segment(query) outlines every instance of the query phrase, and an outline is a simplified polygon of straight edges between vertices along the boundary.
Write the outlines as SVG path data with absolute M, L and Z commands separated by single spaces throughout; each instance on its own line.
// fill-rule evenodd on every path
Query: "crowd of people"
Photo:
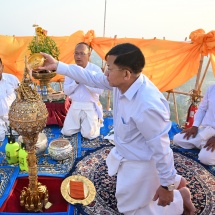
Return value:
M 122 43 L 109 50 L 105 57 L 107 67 L 104 72 L 96 65 L 90 62 L 91 48 L 87 43 L 81 42 L 76 45 L 74 54 L 75 64 L 66 64 L 57 60 L 45 53 L 41 53 L 45 59 L 44 65 L 35 71 L 46 70 L 57 71 L 57 73 L 65 76 L 64 87 L 64 92 L 72 102 L 64 122 L 61 133 L 66 136 L 70 136 L 76 133 L 80 132 L 83 137 L 92 140 L 100 135 L 100 128 L 103 124 L 103 110 L 99 98 L 105 89 L 113 91 L 114 146 L 107 158 L 108 174 L 112 176 L 117 174 L 116 193 L 118 211 L 126 215 L 155 215 L 159 214 L 174 215 L 186 214 L 195 215 L 195 208 L 192 202 L 190 192 L 186 185 L 186 179 L 177 174 L 174 164 L 173 152 L 171 148 L 168 133 L 171 127 L 169 103 L 158 89 L 144 74 L 145 59 L 144 55 L 138 47 L 129 43 Z M 214 109 L 215 101 L 215 85 L 211 85 L 208 89 L 202 100 L 194 117 L 193 127 L 184 130 L 174 136 L 173 143 L 186 149 L 196 148 L 200 149 L 199 160 L 205 165 L 215 165 L 215 113 Z M 8 124 L 8 111 L 16 96 L 15 91 L 20 81 L 14 76 L 3 72 L 4 67 L 0 58 L 0 141 L 4 140 Z

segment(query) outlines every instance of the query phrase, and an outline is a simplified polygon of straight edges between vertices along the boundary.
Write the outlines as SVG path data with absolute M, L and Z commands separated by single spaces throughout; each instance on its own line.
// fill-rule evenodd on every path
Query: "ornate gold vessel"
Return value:
M 27 211 L 35 211 L 33 212 L 42 211 L 43 207 L 47 208 L 48 200 L 48 190 L 45 186 L 38 182 L 38 178 L 37 173 L 38 173 L 36 156 L 36 151 L 35 147 L 38 138 L 39 132 L 41 132 L 46 125 L 48 114 L 47 109 L 36 90 L 36 85 L 32 81 L 29 71 L 27 67 L 27 61 L 25 58 L 25 69 L 23 79 L 20 84 L 17 90 L 17 96 L 16 100 L 12 104 L 9 113 L 9 119 L 11 128 L 18 132 L 23 137 L 23 141 L 25 144 L 28 155 L 27 160 L 29 172 L 29 183 L 28 187 L 24 187 L 21 193 L 20 198 L 20 202 L 21 206 L 24 206 Z
M 32 76 L 36 79 L 39 80 L 40 84 L 40 88 L 43 89 L 43 86 L 46 86 L 47 90 L 48 93 L 50 94 L 55 92 L 53 88 L 51 88 L 50 84 L 50 80 L 54 77 L 56 76 L 56 72 L 50 72 L 46 71 L 48 72 L 32 72 Z

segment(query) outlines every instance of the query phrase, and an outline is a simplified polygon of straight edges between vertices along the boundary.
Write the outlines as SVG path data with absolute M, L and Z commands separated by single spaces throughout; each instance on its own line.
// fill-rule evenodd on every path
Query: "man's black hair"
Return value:
M 110 55 L 116 56 L 114 63 L 115 64 L 120 67 L 130 69 L 131 71 L 132 72 L 136 74 L 141 73 L 145 65 L 145 58 L 141 50 L 136 46 L 132 44 L 128 43 L 124 43 L 115 46 L 106 54 L 105 58 L 107 61 L 107 57 Z

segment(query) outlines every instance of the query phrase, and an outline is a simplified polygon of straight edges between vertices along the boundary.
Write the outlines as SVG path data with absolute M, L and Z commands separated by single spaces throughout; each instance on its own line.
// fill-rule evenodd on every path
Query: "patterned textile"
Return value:
M 71 169 L 74 163 L 74 161 L 76 157 L 77 145 L 78 139 L 78 135 L 76 134 L 67 138 L 70 142 L 71 144 L 74 148 L 74 156 L 70 158 L 61 161 L 53 160 L 48 154 L 48 149 L 46 149 L 45 153 L 38 156 L 37 155 L 38 171 L 38 175 L 41 176 L 52 176 L 65 177 L 65 176 Z M 61 128 L 59 126 L 55 126 L 49 127 L 49 126 L 45 128 L 43 132 L 47 134 L 46 135 L 48 139 L 48 144 L 54 139 L 62 137 L 61 133 L 60 132 Z M 1 154 L 0 159 L 0 166 L 7 166 L 8 164 L 6 158 L 6 156 L 3 149 L 4 149 L 7 142 L 7 139 L 4 143 L 1 148 L 3 148 L 0 153 Z M 21 169 L 17 177 L 27 176 L 29 174 L 25 171 L 21 171 Z M 19 164 L 15 164 L 13 165 L 19 168 Z
M 215 175 L 215 165 L 205 165 L 201 163 L 200 162 L 198 159 L 198 155 L 200 151 L 199 149 L 184 149 L 180 147 L 176 146 L 173 144 L 171 144 L 171 148 L 172 148 L 174 152 L 177 152 L 185 156 L 194 160 L 199 163 L 206 169 L 211 173 L 214 175 Z
M 108 140 L 104 140 L 104 136 L 106 136 L 110 131 L 113 127 L 113 121 L 112 114 L 110 111 L 106 111 L 105 113 L 104 111 L 104 123 L 103 121 L 104 126 L 100 128 L 100 136 L 94 139 L 90 140 L 82 137 L 81 135 L 80 140 L 79 146 L 80 145 L 81 147 L 80 152 L 78 157 L 84 156 L 86 152 L 86 151 L 90 150 L 94 150 L 99 147 L 107 145 L 111 145 L 110 144 Z
M 15 181 L 19 171 L 19 169 L 18 167 L 8 166 L 1 166 L 0 169 L 0 207 L 1 207 L 8 196 L 9 195 Z
M 95 200 L 89 205 L 84 207 L 79 205 L 77 207 L 80 214 L 86 214 L 93 215 L 97 214 L 104 215 L 118 215 L 120 214 L 117 209 L 115 195 L 114 197 L 115 189 L 115 185 L 116 177 L 109 177 L 107 171 L 105 160 L 112 147 L 113 146 L 105 146 L 95 151 L 90 153 L 90 150 L 87 155 L 81 159 L 77 163 L 72 171 L 71 170 L 72 175 L 82 175 L 90 179 L 94 183 L 97 192 Z M 185 177 L 189 183 L 188 186 L 191 190 L 193 201 L 197 210 L 197 215 L 211 215 L 215 214 L 215 177 L 209 172 L 200 164 L 192 159 L 186 157 L 179 153 L 174 152 L 175 164 L 178 173 Z
M 175 166 L 179 174 L 183 176 L 187 179 L 188 183 L 188 187 L 190 188 L 192 194 L 193 202 L 197 210 L 197 214 L 207 215 L 211 214 L 215 214 L 215 195 L 214 197 L 215 189 L 215 177 L 210 173 L 200 164 L 193 160 L 186 157 L 179 153 L 175 152 L 174 151 Z
M 104 111 L 104 124 L 105 126 L 101 128 L 101 133 L 100 137 L 90 141 L 89 140 L 85 140 L 81 137 L 80 133 L 67 137 L 64 136 L 64 138 L 68 139 L 74 148 L 74 154 L 73 158 L 69 158 L 62 161 L 57 161 L 52 159 L 48 154 L 48 149 L 46 149 L 45 153 L 41 155 L 37 156 L 38 170 L 38 176 L 50 176 L 65 177 L 69 173 L 73 166 L 75 159 L 80 156 L 84 155 L 87 150 L 91 150 L 96 148 L 101 145 L 106 145 L 107 143 L 101 141 L 102 137 L 108 133 L 112 127 L 113 121 L 112 117 L 112 113 L 108 111 Z M 19 165 L 15 164 L 9 167 L 7 162 L 5 152 L 5 147 L 7 143 L 7 138 L 2 142 L 0 142 L 0 208 L 10 193 L 16 179 L 18 177 L 28 176 L 28 173 L 25 171 L 20 171 Z M 48 139 L 48 144 L 54 139 L 63 137 L 61 133 L 61 127 L 57 125 L 46 126 L 43 131 L 46 135 Z M 16 135 L 16 140 L 18 137 Z
M 82 137 L 81 141 L 81 145 L 83 153 L 87 150 L 92 150 L 105 145 L 110 145 L 109 141 L 108 140 L 104 140 L 101 138 L 104 138 L 100 136 L 92 140 L 87 139 Z M 85 154 L 81 154 L 83 155 Z

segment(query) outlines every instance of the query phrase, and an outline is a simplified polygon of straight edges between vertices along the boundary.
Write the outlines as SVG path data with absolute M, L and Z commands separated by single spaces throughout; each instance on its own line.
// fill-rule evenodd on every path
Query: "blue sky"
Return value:
M 0 0 L 0 34 L 3 35 L 30 36 L 34 35 L 34 28 L 31 26 L 35 23 L 47 30 L 49 36 L 67 36 L 79 30 L 83 30 L 86 34 L 88 30 L 93 29 L 97 37 L 102 37 L 104 33 L 106 37 L 114 37 L 116 34 L 118 38 L 122 37 L 133 38 L 143 38 L 148 39 L 156 37 L 160 39 L 164 37 L 168 40 L 175 40 L 183 41 L 191 32 L 200 28 L 204 29 L 206 33 L 215 29 L 215 17 L 214 12 L 215 4 L 215 0 L 106 0 L 106 9 L 105 32 L 104 30 L 104 20 L 105 0 Z

